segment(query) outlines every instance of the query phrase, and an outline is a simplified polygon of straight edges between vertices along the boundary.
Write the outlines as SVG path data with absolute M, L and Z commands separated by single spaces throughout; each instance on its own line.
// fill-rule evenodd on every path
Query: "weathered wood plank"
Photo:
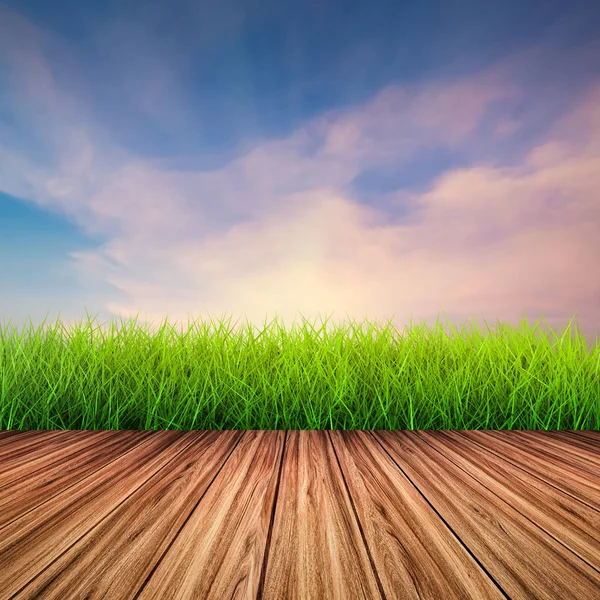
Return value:
M 443 518 L 506 593 L 509 597 L 524 598 L 533 597 L 543 600 L 596 598 L 600 589 L 600 573 L 497 496 L 490 490 L 436 451 L 420 437 L 403 432 L 380 432 L 374 434 Z
M 273 507 L 285 435 L 284 431 L 247 431 L 202 499 L 188 519 L 167 553 L 157 566 L 138 596 L 139 600 L 174 598 L 178 600 L 195 599 L 216 600 L 236 598 L 256 598 Z
M 360 431 L 331 431 L 330 435 L 369 549 L 386 597 L 421 600 L 438 600 L 448 598 L 497 599 L 506 598 L 499 589 L 440 518 L 410 481 L 368 432 Z
M 224 431 L 220 432 L 212 431 L 200 438 L 177 455 L 161 473 L 157 473 L 118 506 L 116 510 L 92 529 L 61 555 L 14 598 L 27 599 L 104 598 L 124 599 L 134 598 L 201 500 L 205 492 L 242 436 L 243 432 Z M 195 538 L 192 544 L 197 547 L 202 538 Z M 178 596 L 162 596 L 173 599 Z
M 322 431 L 290 431 L 287 439 L 284 460 L 264 583 L 263 600 L 302 600 L 306 599 L 353 600 L 382 598 L 377 582 L 331 443 Z

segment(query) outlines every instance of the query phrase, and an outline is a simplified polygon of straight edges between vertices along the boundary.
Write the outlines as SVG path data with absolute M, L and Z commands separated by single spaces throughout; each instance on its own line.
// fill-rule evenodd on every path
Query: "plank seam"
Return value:
M 336 459 L 350 502 L 365 547 L 381 596 L 383 600 L 388 600 L 374 562 L 360 519 L 353 499 L 343 470 L 334 444 L 331 438 L 331 433 L 327 431 L 328 438 L 335 455 Z
M 137 449 L 142 445 L 149 441 L 151 436 L 147 436 L 146 438 L 142 439 L 134 446 L 128 450 L 116 456 L 108 462 L 98 467 L 98 468 L 81 479 L 74 481 L 73 483 L 62 489 L 40 503 L 25 512 L 21 513 L 13 519 L 0 526 L 0 531 L 14 522 L 32 512 L 37 510 L 45 504 L 53 500 L 57 496 L 66 492 L 73 487 L 80 484 L 87 479 L 95 476 L 98 472 L 114 462 L 121 459 L 129 453 Z
M 479 485 L 486 489 L 492 495 L 518 514 L 522 518 L 532 524 L 549 537 L 557 542 L 565 548 L 569 552 L 598 572 L 600 571 L 596 565 L 592 564 L 584 557 L 580 555 L 577 551 L 572 548 L 563 540 L 559 538 L 553 533 L 544 528 L 541 524 L 535 521 L 524 513 L 516 506 L 512 504 L 502 496 L 498 495 L 493 489 L 491 489 L 482 481 L 462 467 L 453 459 L 445 454 L 440 450 L 436 448 L 424 437 L 417 431 L 418 437 L 428 445 L 433 450 L 452 463 L 454 466 L 462 471 Z M 502 486 L 501 478 L 497 478 L 498 485 Z M 493 469 L 493 465 L 490 467 Z
M 286 448 L 288 430 L 285 431 L 280 461 L 278 476 L 272 508 L 268 533 L 263 558 L 263 564 L 260 576 L 256 599 L 257 600 L 262 600 L 264 591 L 264 587 L 266 576 L 266 572 L 268 564 L 268 556 L 270 549 L 277 503 L 283 465 Z
M 455 430 L 455 432 L 469 442 L 473 442 L 483 449 L 489 452 L 504 461 L 518 468 L 528 475 L 535 478 L 544 483 L 553 487 L 557 490 L 566 494 L 575 500 L 581 503 L 594 511 L 599 512 L 598 508 L 590 504 L 580 497 L 574 495 L 568 490 L 562 488 L 555 484 L 551 478 L 545 479 L 533 472 L 529 470 L 508 456 L 499 453 L 476 440 L 465 435 L 459 430 Z M 518 448 L 516 449 L 526 452 L 523 448 Z M 540 461 L 545 459 L 537 457 Z
M 245 431 L 244 430 L 221 465 L 188 515 L 159 558 L 142 584 L 131 600 L 137 600 L 166 555 L 183 529 L 186 525 L 215 480 L 222 470 L 232 454 L 238 446 L 245 435 Z
M 8 600 L 14 599 L 26 589 L 37 577 L 56 562 L 92 531 L 101 525 L 105 520 L 109 519 L 114 512 L 118 510 L 123 503 L 145 485 L 179 456 L 183 452 L 193 444 L 193 439 L 179 451 L 152 475 L 123 498 L 119 503 L 94 525 L 78 538 L 62 552 L 47 564 L 45 568 L 33 577 L 13 594 Z M 38 595 L 42 593 L 61 573 L 58 573 L 50 579 L 43 587 L 38 590 Z
M 430 501 L 414 482 L 390 453 L 377 436 L 371 430 L 371 434 L 386 453 L 422 497 L 448 529 L 458 542 L 473 559 L 494 584 L 507 600 L 511 600 L 511 598 L 505 591 L 492 575 L 480 561 L 477 557 L 463 541 Z

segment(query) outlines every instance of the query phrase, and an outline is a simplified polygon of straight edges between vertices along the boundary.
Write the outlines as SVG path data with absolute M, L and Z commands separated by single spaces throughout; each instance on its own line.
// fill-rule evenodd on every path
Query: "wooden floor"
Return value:
M 600 599 L 600 432 L 469 432 L 161 431 L 1 431 L 0 436 L 0 599 L 224 599 L 236 598 L 342 600 L 386 598 L 447 600 L 456 599 Z

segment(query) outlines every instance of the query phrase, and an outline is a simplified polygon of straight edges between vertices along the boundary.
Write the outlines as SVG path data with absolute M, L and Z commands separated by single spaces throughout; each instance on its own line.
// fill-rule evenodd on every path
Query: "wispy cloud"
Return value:
M 85 286 L 100 281 L 113 285 L 114 295 L 88 297 L 87 304 L 116 315 L 187 321 L 187 316 L 223 315 L 246 316 L 257 324 L 276 312 L 288 323 L 300 312 L 308 318 L 333 313 L 335 319 L 389 319 L 403 325 L 411 317 L 433 320 L 441 309 L 458 321 L 474 316 L 516 322 L 526 312 L 531 319 L 543 314 L 553 324 L 564 323 L 576 310 L 587 332 L 599 331 L 600 279 L 595 275 L 600 257 L 600 202 L 600 85 L 590 85 L 564 110 L 549 116 L 544 132 L 528 133 L 519 113 L 543 100 L 514 67 L 515 57 L 475 74 L 452 80 L 439 79 L 409 85 L 391 84 L 363 104 L 325 112 L 280 139 L 264 139 L 215 170 L 173 168 L 173 162 L 145 159 L 115 142 L 108 127 L 92 120 L 92 109 L 59 84 L 44 49 L 50 37 L 5 8 L 1 15 L 12 93 L 3 100 L 16 119 L 2 131 L 11 132 L 33 118 L 52 160 L 41 160 L 32 148 L 16 147 L 9 135 L 0 137 L 0 190 L 59 212 L 102 241 L 95 249 L 70 254 Z M 469 165 L 441 172 L 418 191 L 400 186 L 366 204 L 354 180 L 367 170 L 400 168 L 424 150 L 440 148 L 466 156 Z M 167 64 L 139 56 L 118 76 L 126 83 L 128 73 L 138 73 L 127 85 L 127 95 L 146 115 L 165 126 L 182 126 L 167 117 L 178 88 Z M 519 161 L 505 152 L 513 147 L 519 150 Z M 113 41 L 123 36 L 115 29 Z

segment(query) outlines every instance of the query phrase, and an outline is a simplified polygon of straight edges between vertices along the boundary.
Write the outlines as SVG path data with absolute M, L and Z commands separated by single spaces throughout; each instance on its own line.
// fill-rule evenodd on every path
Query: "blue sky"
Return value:
M 517 323 L 523 315 L 561 327 L 574 313 L 588 336 L 600 333 L 600 200 L 600 8 L 596 2 L 348 2 L 216 1 L 94 2 L 22 0 L 0 4 L 0 257 L 0 322 L 63 318 L 67 322 L 84 317 L 86 310 L 102 319 L 117 317 L 188 322 L 187 317 L 245 317 L 258 324 L 276 313 L 288 324 L 296 315 L 395 321 L 400 327 L 410 320 L 434 321 L 440 310 L 457 323 L 473 317 Z

